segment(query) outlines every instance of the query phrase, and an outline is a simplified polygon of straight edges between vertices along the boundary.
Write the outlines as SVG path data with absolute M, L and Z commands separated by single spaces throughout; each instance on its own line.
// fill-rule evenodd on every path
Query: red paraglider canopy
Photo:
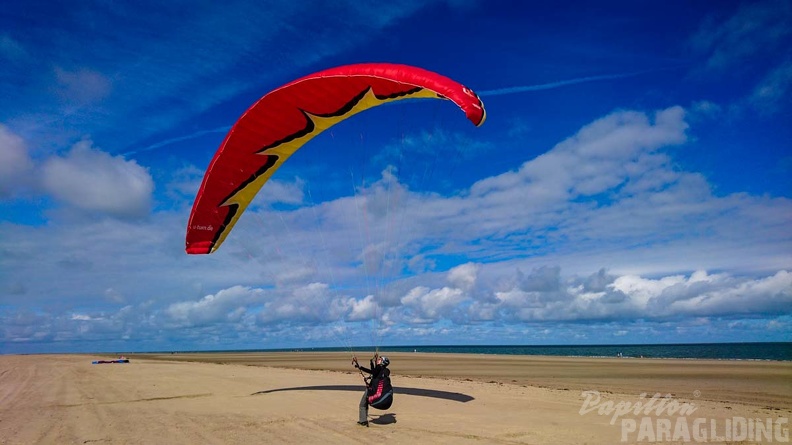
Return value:
M 186 251 L 190 254 L 205 254 L 213 252 L 220 246 L 238 219 L 263 185 L 272 175 L 298 148 L 329 127 L 361 111 L 391 101 L 412 98 L 428 98 L 449 99 L 458 105 L 475 125 L 482 125 L 486 116 L 482 102 L 472 90 L 444 76 L 419 68 L 403 65 L 374 63 L 344 66 L 326 70 L 300 78 L 268 93 L 247 110 L 232 127 L 209 165 L 193 206 L 186 234 Z

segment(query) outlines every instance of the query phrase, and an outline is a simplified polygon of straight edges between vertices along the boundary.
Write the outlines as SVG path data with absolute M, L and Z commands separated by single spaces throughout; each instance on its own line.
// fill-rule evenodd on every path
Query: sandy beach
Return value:
M 393 406 L 387 411 L 370 410 L 370 427 L 356 425 L 357 407 L 363 388 L 360 375 L 350 365 L 349 353 L 293 353 L 269 353 L 130 355 L 130 364 L 90 364 L 108 356 L 54 355 L 0 356 L 0 444 L 129 444 L 366 443 L 383 439 L 390 443 L 597 444 L 628 443 L 775 443 L 789 441 L 788 420 L 792 411 L 792 362 L 620 359 L 393 353 L 389 354 L 396 392 Z M 655 392 L 670 398 L 650 400 Z

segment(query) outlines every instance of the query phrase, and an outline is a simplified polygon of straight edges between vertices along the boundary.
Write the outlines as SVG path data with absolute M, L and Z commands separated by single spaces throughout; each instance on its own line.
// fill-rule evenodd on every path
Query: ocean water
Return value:
M 525 346 L 505 345 L 471 346 L 384 346 L 379 348 L 380 353 L 397 352 L 450 353 L 489 354 L 524 355 L 597 357 L 652 358 L 711 359 L 736 360 L 767 360 L 792 361 L 792 342 L 780 342 L 778 343 L 725 343 L 703 344 L 661 344 L 639 345 L 571 345 L 549 346 Z M 305 348 L 300 351 L 347 351 L 347 348 Z M 355 352 L 374 351 L 372 347 L 353 348 Z M 278 351 L 287 351 L 295 349 L 281 349 Z

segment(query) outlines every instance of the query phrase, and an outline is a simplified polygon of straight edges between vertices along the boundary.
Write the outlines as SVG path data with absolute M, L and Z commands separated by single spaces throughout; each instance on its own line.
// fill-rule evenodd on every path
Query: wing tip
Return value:
M 188 243 L 185 250 L 187 254 L 193 255 L 202 254 L 208 254 L 212 252 L 212 248 L 214 243 L 210 241 L 199 241 L 197 242 Z

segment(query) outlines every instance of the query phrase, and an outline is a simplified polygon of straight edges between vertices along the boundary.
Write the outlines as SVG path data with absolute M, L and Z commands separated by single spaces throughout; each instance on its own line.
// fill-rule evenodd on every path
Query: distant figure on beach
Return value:
M 352 363 L 361 373 L 366 372 L 371 376 L 364 376 L 364 381 L 366 385 L 366 389 L 361 399 L 359 406 L 359 425 L 368 427 L 368 406 L 370 405 L 375 408 L 380 409 L 387 409 L 391 406 L 393 398 L 393 392 L 390 380 L 389 360 L 387 357 L 381 357 L 376 354 L 370 362 L 370 369 L 360 366 L 356 357 L 353 357 Z

